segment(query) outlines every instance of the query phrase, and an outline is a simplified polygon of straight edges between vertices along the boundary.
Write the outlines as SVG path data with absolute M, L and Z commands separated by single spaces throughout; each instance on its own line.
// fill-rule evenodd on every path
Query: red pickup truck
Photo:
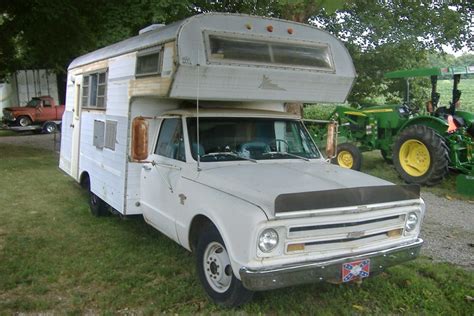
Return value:
M 10 107 L 3 109 L 3 120 L 9 125 L 13 124 L 22 127 L 39 124 L 47 122 L 51 122 L 51 128 L 55 124 L 54 129 L 61 119 L 65 109 L 65 105 L 58 105 L 52 97 L 48 96 L 33 97 L 27 104 L 26 106 L 20 107 Z

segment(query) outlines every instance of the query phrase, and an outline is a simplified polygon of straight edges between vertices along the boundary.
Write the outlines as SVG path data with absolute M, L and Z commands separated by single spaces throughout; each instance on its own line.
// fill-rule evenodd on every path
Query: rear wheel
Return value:
M 91 214 L 97 217 L 105 216 L 109 214 L 108 207 L 107 203 L 104 201 L 94 193 L 91 190 L 90 182 L 90 178 L 88 176 L 81 181 L 81 186 L 83 186 L 89 193 L 89 203 Z
M 219 305 L 227 307 L 236 307 L 246 303 L 252 299 L 253 292 L 248 290 L 243 286 L 242 282 L 235 277 L 231 264 L 229 256 L 222 238 L 217 230 L 213 225 L 210 225 L 202 231 L 197 244 L 196 253 L 196 265 L 199 278 L 206 293 L 212 301 Z
M 432 129 L 423 125 L 414 125 L 402 131 L 394 145 L 393 153 L 394 165 L 397 171 L 406 182 L 431 186 L 440 182 L 447 175 L 449 160 L 448 149 L 443 138 Z
M 337 154 L 335 158 L 333 158 L 331 162 L 345 168 L 356 170 L 360 170 L 362 162 L 362 154 L 358 147 L 350 143 L 342 143 L 337 146 Z
M 24 127 L 28 126 L 32 123 L 31 119 L 27 116 L 21 116 L 17 118 L 17 124 L 22 127 Z
M 53 122 L 48 122 L 43 126 L 43 130 L 44 132 L 49 134 L 54 133 L 56 132 L 58 128 L 56 124 Z

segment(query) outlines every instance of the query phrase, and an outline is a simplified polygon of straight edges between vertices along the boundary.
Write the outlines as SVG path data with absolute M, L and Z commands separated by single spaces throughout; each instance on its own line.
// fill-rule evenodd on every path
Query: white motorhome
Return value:
M 66 105 L 61 145 L 60 168 L 89 190 L 91 210 L 94 215 L 101 215 L 109 209 L 124 215 L 142 214 L 145 221 L 187 249 L 196 253 L 197 272 L 207 295 L 218 304 L 236 306 L 249 300 L 255 291 L 320 281 L 347 282 L 379 272 L 387 267 L 416 257 L 423 242 L 418 236 L 425 208 L 417 187 L 395 185 L 368 175 L 329 164 L 314 144 L 300 117 L 284 111 L 287 102 L 344 102 L 356 77 L 352 61 L 344 45 L 330 34 L 311 26 L 287 21 L 243 15 L 213 13 L 195 16 L 167 26 L 155 25 L 143 30 L 139 35 L 75 59 L 69 67 Z

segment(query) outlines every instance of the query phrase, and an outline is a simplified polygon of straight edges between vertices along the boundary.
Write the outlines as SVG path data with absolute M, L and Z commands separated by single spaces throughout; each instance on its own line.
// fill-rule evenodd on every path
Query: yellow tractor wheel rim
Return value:
M 344 151 L 340 151 L 337 156 L 338 165 L 345 168 L 352 168 L 354 161 L 352 154 L 348 151 L 342 150 Z
M 424 175 L 429 169 L 431 161 L 430 154 L 426 145 L 419 141 L 414 139 L 409 139 L 403 143 L 400 149 L 399 154 L 399 159 L 401 166 L 405 172 L 411 176 L 415 177 L 419 177 Z

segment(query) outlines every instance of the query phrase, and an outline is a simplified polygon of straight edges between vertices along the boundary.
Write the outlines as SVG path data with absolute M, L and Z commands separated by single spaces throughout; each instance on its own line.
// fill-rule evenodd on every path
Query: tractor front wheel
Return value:
M 449 157 L 448 153 L 448 149 L 443 138 L 432 129 L 423 125 L 413 125 L 402 131 L 394 145 L 393 150 L 393 159 L 395 168 L 402 178 L 407 182 L 431 186 L 441 182 L 448 172 Z
M 331 162 L 345 168 L 351 169 L 359 171 L 361 169 L 362 159 L 362 154 L 358 147 L 350 143 L 342 143 L 337 146 L 337 154 L 335 158 L 333 158 Z

